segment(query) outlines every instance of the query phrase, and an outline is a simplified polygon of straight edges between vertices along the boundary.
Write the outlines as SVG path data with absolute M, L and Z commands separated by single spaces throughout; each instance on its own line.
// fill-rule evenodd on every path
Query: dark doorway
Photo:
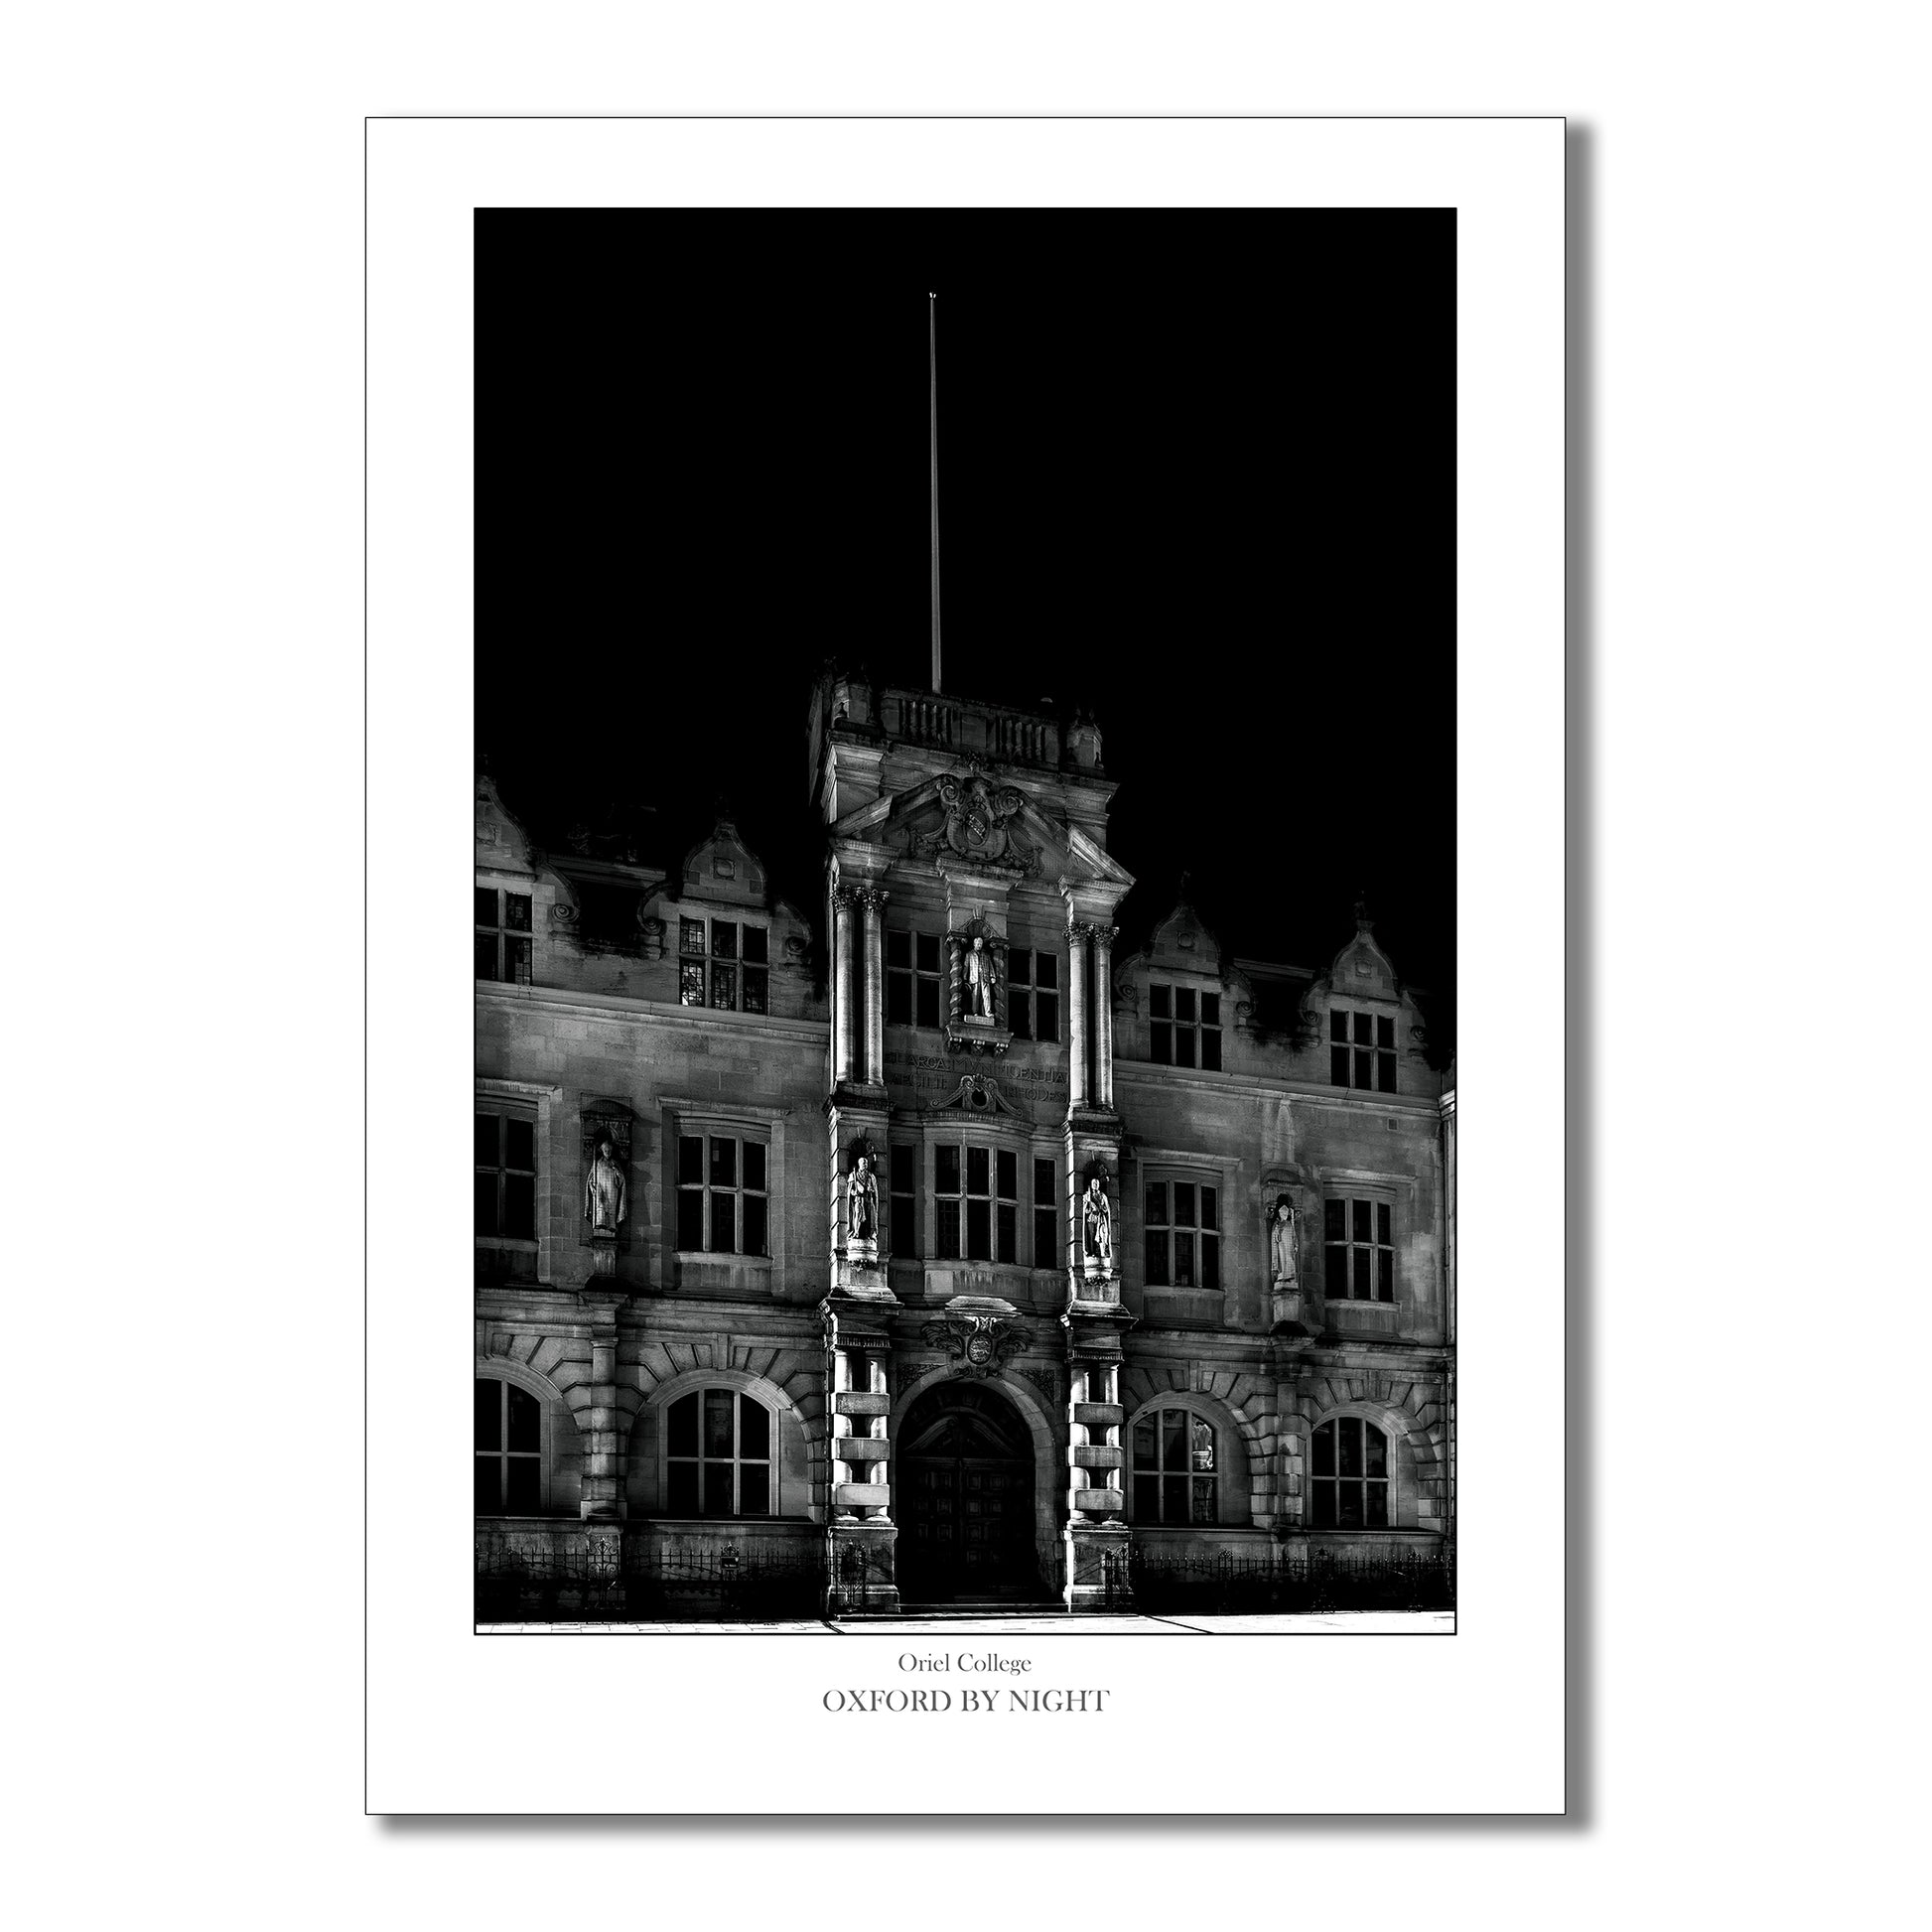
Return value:
M 983 1382 L 945 1382 L 924 1392 L 908 1410 L 900 1429 L 897 1488 L 900 1511 L 897 1568 L 901 1599 L 909 1604 L 1045 1601 L 1035 1551 L 1035 1471 L 1031 1440 L 1024 1420 L 1008 1400 Z

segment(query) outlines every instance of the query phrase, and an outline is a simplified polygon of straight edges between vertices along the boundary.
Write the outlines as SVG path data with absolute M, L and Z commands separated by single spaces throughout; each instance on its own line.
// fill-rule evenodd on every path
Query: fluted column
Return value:
M 884 1083 L 884 1019 L 883 914 L 889 894 L 874 887 L 861 892 L 864 927 L 864 987 L 862 996 L 864 1052 L 863 1080 L 876 1084 Z
M 1111 1110 L 1113 1106 L 1113 1031 L 1111 985 L 1111 944 L 1119 929 L 1107 924 L 1094 927 L 1094 1018 L 1095 1105 Z
M 1086 940 L 1089 928 L 1085 924 L 1073 923 L 1069 925 L 1069 981 L 1068 986 L 1069 1034 L 1069 1108 L 1078 1110 L 1087 1104 L 1087 1056 Z
M 855 981 L 855 952 L 853 922 L 853 891 L 841 886 L 833 891 L 835 903 L 833 981 L 834 1023 L 834 1084 L 843 1086 L 853 1079 Z

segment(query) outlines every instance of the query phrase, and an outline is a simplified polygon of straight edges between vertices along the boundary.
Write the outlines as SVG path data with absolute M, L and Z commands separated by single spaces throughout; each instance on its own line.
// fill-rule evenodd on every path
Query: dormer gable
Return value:
M 504 874 L 533 879 L 537 869 L 536 852 L 526 828 L 505 808 L 492 780 L 481 775 L 476 782 L 475 816 L 476 824 L 476 863 L 479 873 Z
M 766 902 L 766 878 L 763 866 L 742 841 L 735 825 L 728 819 L 720 819 L 706 838 L 695 844 L 685 856 L 680 871 L 680 897 L 728 904 L 763 907 Z

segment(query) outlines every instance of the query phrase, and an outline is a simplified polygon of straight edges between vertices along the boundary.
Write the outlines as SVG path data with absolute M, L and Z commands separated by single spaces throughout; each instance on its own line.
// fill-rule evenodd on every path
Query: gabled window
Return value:
M 1154 1063 L 1215 1071 L 1222 1069 L 1220 996 L 1188 987 L 1150 983 L 1150 1058 Z
M 1145 1282 L 1149 1286 L 1195 1287 L 1220 1290 L 1218 1200 L 1218 1186 L 1190 1179 L 1152 1179 L 1146 1183 L 1144 1197 Z
M 772 1508 L 770 1412 L 750 1396 L 719 1387 L 695 1391 L 673 1402 L 668 1410 L 665 1510 L 672 1517 L 732 1517 L 768 1515 Z
M 1137 1522 L 1213 1523 L 1218 1520 L 1216 1485 L 1218 1481 L 1215 1431 L 1205 1420 L 1184 1409 L 1164 1409 L 1139 1416 L 1133 1427 L 1133 1511 Z
M 716 918 L 679 917 L 679 1000 L 681 1005 L 761 1014 L 768 1012 L 768 927 Z
M 1392 1093 L 1398 1092 L 1395 1020 L 1391 1017 L 1331 1008 L 1330 1017 L 1330 1073 L 1331 1085 Z
M 1394 1253 L 1391 1203 L 1359 1198 L 1331 1198 L 1324 1200 L 1324 1295 L 1329 1300 L 1394 1302 Z
M 532 978 L 532 896 L 493 888 L 475 888 L 476 913 L 476 979 L 528 985 Z
M 941 949 L 938 935 L 890 928 L 886 934 L 887 996 L 887 1024 L 936 1030 L 941 1025 L 940 970 Z
M 1382 1430 L 1358 1417 L 1341 1417 L 1318 1425 L 1312 1433 L 1311 1476 L 1312 1526 L 1318 1529 L 1382 1528 L 1388 1526 L 1388 1443 Z
M 1059 1040 L 1058 1022 L 1060 976 L 1057 952 L 1013 947 L 1009 952 L 1008 1027 L 1018 1038 L 1053 1043 Z
M 681 1253 L 765 1255 L 767 1251 L 767 1147 L 764 1142 L 728 1135 L 681 1135 L 678 1142 L 677 1246 Z

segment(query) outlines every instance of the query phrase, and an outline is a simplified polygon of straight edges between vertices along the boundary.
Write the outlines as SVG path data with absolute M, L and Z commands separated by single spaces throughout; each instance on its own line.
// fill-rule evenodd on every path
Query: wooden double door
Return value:
M 954 1383 L 931 1389 L 909 1411 L 903 1426 L 897 1488 L 898 1584 L 903 1602 L 936 1603 L 965 1600 L 1028 1601 L 1041 1595 L 1035 1550 L 1035 1475 L 1031 1444 L 1023 1420 L 1005 1399 L 981 1383 Z

